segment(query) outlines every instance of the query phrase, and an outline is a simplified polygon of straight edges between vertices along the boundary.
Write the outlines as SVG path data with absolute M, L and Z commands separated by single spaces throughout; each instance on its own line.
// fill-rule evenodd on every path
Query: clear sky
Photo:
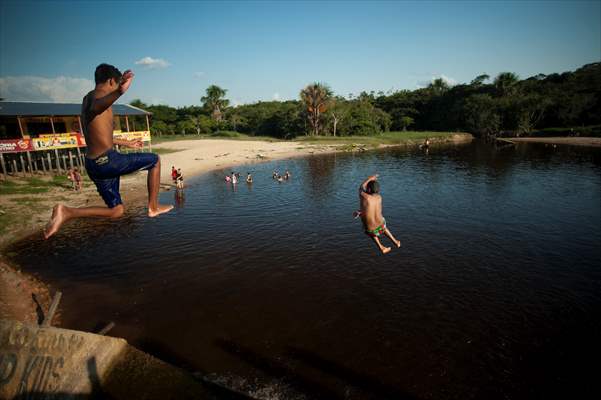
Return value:
M 301 88 L 314 81 L 325 82 L 339 95 L 357 94 L 361 91 L 381 91 L 418 88 L 438 76 L 456 83 L 468 82 L 483 72 L 495 77 L 499 72 L 511 71 L 524 78 L 540 73 L 564 72 L 601 59 L 601 1 L 415 2 L 343 2 L 250 2 L 33 2 L 0 0 L 0 96 L 10 100 L 78 101 L 84 93 L 92 88 L 94 67 L 101 62 L 109 62 L 122 70 L 133 69 L 137 78 L 123 101 L 139 98 L 148 103 L 160 103 L 176 106 L 198 104 L 207 86 L 214 83 L 228 90 L 228 97 L 235 104 L 277 99 L 296 99 Z

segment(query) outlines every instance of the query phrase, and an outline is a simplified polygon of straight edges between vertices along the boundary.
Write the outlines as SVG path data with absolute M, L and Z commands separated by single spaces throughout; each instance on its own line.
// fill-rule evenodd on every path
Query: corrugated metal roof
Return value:
M 65 116 L 80 115 L 81 109 L 81 104 L 75 103 L 52 103 L 30 102 L 8 102 L 2 101 L 0 104 L 0 116 Z M 114 104 L 112 107 L 114 115 L 150 115 L 151 113 L 130 105 L 122 104 Z

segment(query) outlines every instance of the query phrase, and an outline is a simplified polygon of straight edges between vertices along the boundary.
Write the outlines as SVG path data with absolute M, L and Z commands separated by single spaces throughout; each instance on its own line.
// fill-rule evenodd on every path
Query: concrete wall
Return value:
M 130 346 L 126 340 L 77 331 L 49 327 L 43 328 L 14 321 L 0 320 L 0 399 L 42 399 L 46 398 L 75 399 L 91 398 L 114 399 L 196 399 L 213 398 L 201 384 L 184 371 L 159 360 Z

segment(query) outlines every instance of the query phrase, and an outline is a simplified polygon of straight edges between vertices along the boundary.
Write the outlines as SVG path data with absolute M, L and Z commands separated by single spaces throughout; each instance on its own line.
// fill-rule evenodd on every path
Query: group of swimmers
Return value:
M 60 204 L 54 206 L 51 217 L 44 231 L 44 237 L 47 239 L 58 231 L 64 223 L 72 219 L 88 217 L 119 218 L 124 214 L 124 208 L 120 193 L 120 176 L 143 170 L 148 171 L 148 217 L 156 217 L 173 209 L 173 205 L 158 204 L 158 196 L 160 185 L 160 157 L 153 153 L 131 153 L 123 154 L 113 149 L 115 145 L 124 146 L 136 149 L 142 149 L 142 141 L 115 139 L 113 135 L 113 115 L 112 106 L 129 88 L 135 75 L 129 70 L 122 73 L 114 66 L 101 63 L 95 70 L 95 88 L 83 98 L 81 115 L 82 129 L 87 145 L 85 165 L 89 177 L 95 184 L 107 207 L 70 207 Z M 383 233 L 399 248 L 400 243 L 387 228 L 385 220 L 382 215 L 382 201 L 376 175 L 372 175 L 359 187 L 360 210 L 355 213 L 356 217 L 361 217 L 367 235 L 372 238 L 382 253 L 389 253 L 392 249 L 383 245 L 379 239 Z M 183 188 L 183 173 L 173 165 L 171 175 L 178 189 Z M 76 169 L 68 176 L 78 191 L 81 187 L 81 176 Z M 287 170 L 282 176 L 275 170 L 272 177 L 280 183 L 291 178 L 291 173 Z M 235 184 L 239 181 L 239 173 L 232 172 L 225 180 Z M 253 183 L 252 175 L 248 172 L 246 182 Z M 429 140 L 424 145 L 429 146 Z
M 291 178 L 291 175 L 289 171 L 287 170 L 286 170 L 284 175 L 281 175 L 277 172 L 279 171 L 274 170 L 272 176 L 273 179 L 278 181 L 280 183 Z
M 240 173 L 232 171 L 230 174 L 224 177 L 225 182 L 229 183 L 236 184 L 240 181 Z M 280 175 L 277 171 L 273 171 L 272 178 L 280 183 L 291 178 L 290 172 L 287 169 L 284 175 Z M 251 173 L 247 171 L 246 183 L 253 184 L 253 178 Z
M 225 176 L 225 181 L 229 183 L 236 184 L 239 182 L 240 178 L 240 173 L 234 172 L 232 171 L 230 174 Z M 252 183 L 253 181 L 252 175 L 248 171 L 246 181 L 248 183 Z

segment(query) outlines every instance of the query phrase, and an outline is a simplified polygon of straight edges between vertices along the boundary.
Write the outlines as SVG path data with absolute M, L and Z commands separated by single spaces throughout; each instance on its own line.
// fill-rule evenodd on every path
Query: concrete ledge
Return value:
M 214 398 L 203 385 L 186 372 L 151 356 L 129 345 L 125 340 L 78 331 L 24 324 L 19 322 L 8 320 L 0 320 L 0 399 L 43 399 L 47 398 L 60 399 L 102 398 L 115 399 L 209 399 Z

